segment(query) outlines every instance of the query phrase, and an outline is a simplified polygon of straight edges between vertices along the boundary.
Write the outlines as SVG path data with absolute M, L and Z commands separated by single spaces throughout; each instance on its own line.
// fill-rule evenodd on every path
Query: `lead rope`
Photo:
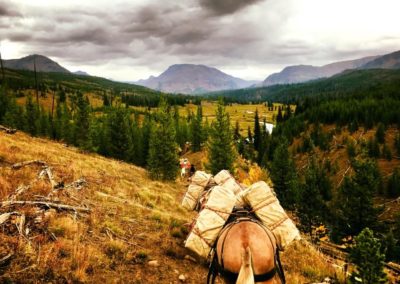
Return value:
M 277 249 L 276 252 L 276 258 L 275 260 L 277 268 L 277 271 L 282 284 L 284 284 L 286 283 L 284 271 L 281 263 L 279 249 Z

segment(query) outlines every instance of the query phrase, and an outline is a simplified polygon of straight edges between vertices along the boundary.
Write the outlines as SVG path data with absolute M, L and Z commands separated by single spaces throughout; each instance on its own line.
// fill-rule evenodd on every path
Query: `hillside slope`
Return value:
M 145 86 L 160 91 L 173 93 L 198 94 L 213 91 L 228 89 L 236 89 L 248 87 L 254 84 L 253 82 L 234 77 L 220 71 L 220 70 L 203 65 L 185 64 L 177 64 L 171 66 L 158 77 L 151 76 L 148 80 L 138 80 L 137 84 Z
M 81 283 L 179 283 L 178 277 L 182 274 L 186 276 L 186 283 L 204 283 L 207 273 L 207 266 L 186 256 L 191 253 L 183 248 L 183 241 L 186 236 L 187 230 L 184 224 L 191 221 L 194 215 L 183 210 L 179 205 L 186 185 L 181 183 L 165 183 L 149 180 L 145 170 L 128 164 L 91 154 L 82 153 L 77 149 L 43 139 L 30 137 L 22 133 L 11 135 L 0 133 L 0 201 L 10 200 L 10 196 L 21 185 L 30 185 L 30 189 L 16 196 L 16 200 L 39 200 L 89 208 L 89 213 L 50 209 L 45 206 L 22 205 L 0 207 L 0 214 L 7 212 L 19 212 L 25 216 L 23 224 L 20 215 L 13 215 L 11 222 L 0 225 L 0 258 L 12 254 L 10 260 L 0 266 L 0 282 L 13 281 L 19 283 L 51 282 L 56 283 L 72 282 Z M 287 275 L 288 283 L 303 283 L 322 280 L 327 276 L 333 277 L 336 271 L 327 263 L 325 258 L 307 243 L 298 243 L 289 248 L 282 256 Z M 53 190 L 46 178 L 37 179 L 42 167 L 34 165 L 13 169 L 11 164 L 38 159 L 45 161 L 52 170 L 54 181 L 63 181 L 65 189 Z M 68 184 L 82 178 L 88 183 L 81 188 L 66 188 Z M 17 229 L 23 228 L 21 235 Z

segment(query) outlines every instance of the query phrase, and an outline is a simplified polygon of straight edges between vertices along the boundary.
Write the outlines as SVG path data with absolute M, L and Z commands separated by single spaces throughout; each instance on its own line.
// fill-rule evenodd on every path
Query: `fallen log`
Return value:
M 14 134 L 18 131 L 16 129 L 8 128 L 4 126 L 0 125 L 0 131 L 3 131 L 7 133 L 8 134 Z
M 43 161 L 39 160 L 30 160 L 32 161 L 27 161 L 14 164 L 10 167 L 13 169 L 19 169 L 25 166 L 31 165 L 34 164 L 34 165 L 47 166 L 47 163 Z
M 8 207 L 16 205 L 31 205 L 44 206 L 61 210 L 77 211 L 86 212 L 90 212 L 90 209 L 85 207 L 73 206 L 68 205 L 64 204 L 60 204 L 42 201 L 2 201 L 4 202 L 0 202 L 0 208 L 3 207 Z

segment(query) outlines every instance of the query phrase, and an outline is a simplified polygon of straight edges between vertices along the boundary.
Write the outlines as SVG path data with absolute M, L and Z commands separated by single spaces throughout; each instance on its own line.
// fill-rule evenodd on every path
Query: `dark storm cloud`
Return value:
M 200 0 L 200 5 L 205 8 L 218 15 L 222 15 L 231 14 L 255 3 L 263 0 Z
M 310 59 L 330 61 L 344 58 L 359 57 L 356 43 L 340 46 L 340 40 L 331 40 L 329 36 L 319 38 L 318 33 L 309 33 L 307 25 L 303 28 L 296 26 L 296 17 L 302 5 L 296 0 L 188 0 L 182 1 L 166 0 L 162 1 L 150 0 L 115 0 L 108 2 L 104 0 L 84 1 L 78 5 L 52 2 L 48 5 L 38 4 L 34 1 L 22 0 L 0 0 L 0 39 L 2 46 L 10 42 L 18 48 L 18 53 L 22 56 L 34 53 L 38 53 L 57 58 L 62 64 L 66 63 L 78 66 L 108 66 L 125 68 L 155 70 L 154 75 L 166 69 L 169 65 L 179 63 L 199 63 L 229 69 L 231 65 L 238 69 L 242 66 L 254 66 L 259 70 L 267 66 L 280 66 L 310 63 Z M 389 32 L 384 40 L 387 46 L 394 46 L 400 39 Z M 376 54 L 376 44 L 363 48 L 365 56 Z
M 0 0 L 0 16 L 13 17 L 17 17 L 22 16 L 13 6 L 7 3 L 1 2 Z

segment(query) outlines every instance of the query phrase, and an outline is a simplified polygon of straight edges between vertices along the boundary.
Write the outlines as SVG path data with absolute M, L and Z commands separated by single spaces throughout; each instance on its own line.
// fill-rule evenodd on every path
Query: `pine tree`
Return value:
M 26 103 L 25 110 L 25 130 L 34 137 L 37 133 L 37 129 L 38 109 L 37 105 L 34 104 L 31 96 L 28 96 Z
M 88 135 L 89 131 L 90 121 L 90 107 L 88 99 L 84 97 L 82 93 L 79 92 L 77 95 L 77 114 L 74 120 L 75 127 L 74 132 L 75 144 L 85 149 L 89 147 Z
M 149 152 L 149 146 L 150 136 L 151 130 L 153 126 L 153 122 L 151 119 L 150 114 L 146 113 L 144 117 L 143 125 L 142 126 L 141 130 L 142 134 L 143 160 L 143 166 L 146 166 L 147 164 Z
M 282 110 L 280 106 L 278 108 L 278 113 L 276 118 L 276 122 L 279 123 L 283 121 Z
M 350 261 L 356 265 L 356 271 L 352 274 L 352 278 L 357 277 L 362 279 L 362 283 L 369 284 L 386 283 L 388 282 L 386 273 L 384 271 L 384 264 L 385 256 L 381 249 L 380 243 L 378 239 L 374 238 L 373 231 L 366 227 L 355 239 L 355 245 L 351 248 L 349 256 Z
M 236 121 L 234 132 L 234 139 L 236 143 L 241 137 L 240 132 L 240 130 L 239 121 Z
M 273 182 L 275 191 L 282 205 L 287 208 L 292 208 L 298 199 L 298 180 L 296 171 L 293 160 L 290 156 L 288 149 L 288 143 L 285 139 L 278 144 L 278 147 L 274 150 L 273 159 L 271 169 L 271 178 Z
M 385 141 L 385 128 L 383 124 L 381 123 L 379 123 L 379 124 L 376 131 L 375 135 L 376 139 L 379 144 L 383 144 Z
M 254 128 L 254 149 L 257 151 L 259 151 L 261 143 L 261 132 L 259 118 L 258 114 L 258 110 L 256 109 L 255 115 Z
M 368 141 L 367 147 L 368 149 L 368 153 L 369 157 L 374 158 L 379 158 L 380 154 L 380 150 L 379 145 L 377 141 L 378 140 L 374 138 L 370 138 Z
M 234 169 L 233 164 L 236 158 L 236 153 L 234 149 L 233 136 L 231 130 L 230 119 L 228 114 L 226 113 L 224 105 L 222 99 L 218 103 L 216 113 L 216 119 L 212 122 L 210 130 L 210 134 L 208 142 L 208 156 L 209 164 L 208 166 L 213 175 L 224 169 L 229 170 L 232 174 Z
M 395 140 L 394 145 L 398 156 L 400 156 L 400 133 L 398 133 L 395 138 Z
M 311 235 L 313 228 L 323 223 L 325 220 L 327 209 L 322 193 L 331 189 L 323 188 L 327 185 L 322 184 L 320 179 L 321 177 L 321 171 L 318 167 L 314 158 L 309 165 L 306 175 L 305 179 L 305 183 L 301 187 L 301 191 L 299 195 L 299 215 L 301 224 L 305 232 L 309 233 Z
M 192 118 L 191 125 L 192 146 L 192 150 L 193 152 L 197 152 L 201 150 L 201 145 L 203 141 L 202 117 L 202 108 L 200 104 L 197 108 L 197 112 L 195 117 Z
M 124 109 L 118 107 L 111 111 L 108 116 L 107 127 L 107 133 L 109 138 L 108 149 L 108 154 L 113 157 L 120 160 L 128 160 L 129 153 L 128 152 L 131 148 L 131 141 L 128 117 Z
M 4 82 L 2 82 L 2 85 L 0 89 L 0 124 L 3 120 L 3 118 L 9 108 L 9 103 L 10 99 L 8 93 L 7 95 L 6 89 L 4 86 Z
M 376 165 L 373 161 L 369 161 L 361 162 L 355 161 L 353 167 L 355 172 L 354 176 L 350 178 L 346 176 L 343 183 L 339 189 L 337 198 L 334 205 L 335 215 L 333 219 L 333 238 L 337 240 L 345 236 L 354 236 L 360 233 L 363 228 L 376 226 L 377 220 L 378 210 L 374 208 L 372 198 L 379 188 L 380 179 L 380 175 Z
M 159 109 L 157 113 L 157 120 L 155 125 L 151 128 L 149 146 L 148 167 L 151 178 L 165 180 L 175 180 L 178 169 L 178 157 L 177 152 L 178 146 L 176 142 L 176 135 L 174 127 L 173 119 L 169 112 L 167 103 L 163 97 L 160 101 Z
M 387 190 L 386 190 L 388 197 L 392 198 L 396 198 L 400 196 L 400 172 L 399 168 L 396 168 L 393 173 L 389 178 L 387 184 Z

